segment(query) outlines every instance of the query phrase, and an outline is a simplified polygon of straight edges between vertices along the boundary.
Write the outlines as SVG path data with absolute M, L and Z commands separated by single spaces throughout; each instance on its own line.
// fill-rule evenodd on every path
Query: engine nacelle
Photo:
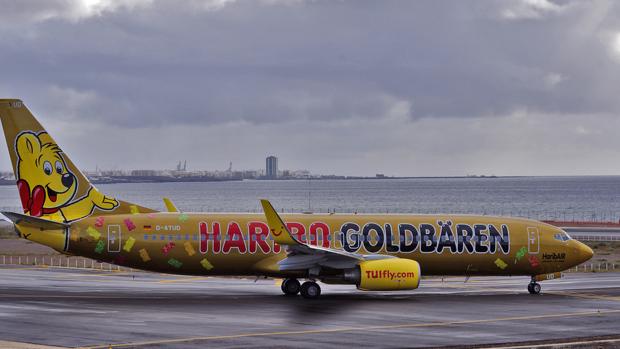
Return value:
M 421 277 L 421 271 L 419 263 L 413 260 L 398 258 L 375 260 L 361 262 L 356 269 L 351 270 L 345 273 L 345 280 L 354 282 L 360 290 L 378 291 L 407 290 L 412 290 L 418 288 Z

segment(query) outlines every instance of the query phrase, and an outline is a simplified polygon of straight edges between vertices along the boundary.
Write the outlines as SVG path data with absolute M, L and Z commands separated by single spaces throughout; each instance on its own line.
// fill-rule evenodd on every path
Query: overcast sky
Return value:
M 615 1 L 404 1 L 204 0 L 200 1 L 114 0 L 0 0 L 0 96 L 21 98 L 81 168 L 128 169 L 173 168 L 179 160 L 188 159 L 188 169 L 225 169 L 232 160 L 234 169 L 261 169 L 268 154 L 279 156 L 281 168 L 306 169 L 321 174 L 427 176 L 478 174 L 523 175 L 620 174 L 620 5 Z M 0 170 L 10 169 L 7 152 L 1 151 Z

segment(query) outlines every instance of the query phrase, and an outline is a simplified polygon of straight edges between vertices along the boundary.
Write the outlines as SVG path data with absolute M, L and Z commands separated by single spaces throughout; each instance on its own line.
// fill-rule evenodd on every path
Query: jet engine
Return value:
M 344 280 L 356 284 L 357 288 L 361 290 L 378 291 L 412 290 L 418 288 L 421 277 L 421 271 L 419 263 L 413 260 L 398 258 L 392 258 L 388 259 L 374 260 L 361 262 L 356 268 L 345 271 L 344 276 Z

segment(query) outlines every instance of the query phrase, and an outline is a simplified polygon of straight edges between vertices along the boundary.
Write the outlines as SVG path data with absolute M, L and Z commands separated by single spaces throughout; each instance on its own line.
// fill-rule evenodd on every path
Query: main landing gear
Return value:
M 528 290 L 530 294 L 539 294 L 541 291 L 541 285 L 535 281 L 533 277 L 531 281 L 528 285 Z
M 315 299 L 319 297 L 321 293 L 321 289 L 317 282 L 311 281 L 307 281 L 302 284 L 296 279 L 285 279 L 281 285 L 281 289 L 284 294 L 288 296 L 292 296 L 297 295 L 299 292 L 303 298 L 310 299 Z
M 301 286 L 300 282 L 296 279 L 285 279 L 281 284 L 281 289 L 284 294 L 288 296 L 293 296 L 297 295 L 300 291 Z

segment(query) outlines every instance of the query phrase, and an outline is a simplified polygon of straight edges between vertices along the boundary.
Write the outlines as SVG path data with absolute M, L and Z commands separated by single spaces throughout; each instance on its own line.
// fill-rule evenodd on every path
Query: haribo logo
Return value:
M 68 167 L 61 150 L 46 132 L 35 133 L 30 131 L 26 131 L 19 134 L 15 141 L 15 149 L 17 156 L 17 185 L 24 212 L 34 217 L 48 216 L 49 219 L 60 221 L 73 221 L 89 216 L 96 207 L 103 210 L 110 210 L 115 208 L 120 204 L 115 199 L 104 195 L 91 186 L 84 197 L 74 200 L 78 187 L 78 179 Z

